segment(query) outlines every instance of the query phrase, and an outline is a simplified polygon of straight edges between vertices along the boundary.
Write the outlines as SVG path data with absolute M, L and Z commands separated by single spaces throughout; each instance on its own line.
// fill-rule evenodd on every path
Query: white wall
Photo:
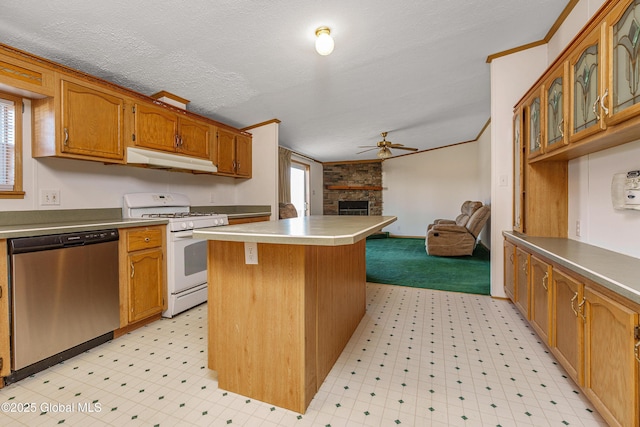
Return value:
M 249 131 L 253 135 L 252 152 L 252 179 L 246 180 L 238 180 L 236 187 L 236 204 L 271 205 L 271 220 L 278 220 L 278 150 L 279 124 L 276 122 L 272 122 L 259 127 L 253 128 Z
M 635 257 L 640 259 L 640 211 L 632 210 L 614 210 L 611 201 L 611 183 L 613 174 L 640 169 L 640 140 L 617 147 L 569 161 L 569 209 L 568 222 L 569 238 Z M 576 236 L 576 221 L 580 221 L 580 236 Z
M 385 160 L 382 164 L 383 202 L 383 215 L 393 215 L 398 217 L 397 221 L 384 229 L 393 235 L 421 237 L 425 237 L 427 225 L 437 218 L 455 218 L 460 212 L 460 205 L 466 200 L 483 200 L 481 192 L 479 166 L 479 142 L 472 142 Z
M 309 166 L 309 197 L 310 201 L 309 212 L 310 215 L 323 215 L 323 164 L 298 155 L 292 152 L 292 159 L 298 162 Z
M 479 200 L 488 205 L 492 205 L 491 196 L 491 124 L 489 124 L 478 138 L 478 159 L 477 157 L 480 192 L 480 196 Z M 490 249 L 492 248 L 491 231 L 491 220 L 487 224 L 483 229 L 479 236 L 480 241 Z M 500 248 L 499 244 L 496 248 Z
M 23 185 L 26 195 L 24 199 L 0 199 L 0 208 L 4 211 L 56 209 L 112 208 L 122 206 L 122 196 L 129 192 L 148 191 L 177 192 L 186 194 L 193 205 L 273 204 L 270 197 L 278 191 L 263 187 L 271 179 L 268 175 L 268 166 L 254 160 L 253 185 L 262 185 L 260 192 L 250 190 L 251 185 L 241 186 L 243 181 L 232 178 L 188 173 L 172 172 L 119 165 L 105 165 L 99 162 L 51 158 L 32 159 L 31 154 L 31 103 L 26 99 L 23 121 Z M 265 136 L 258 128 L 253 140 L 253 147 L 260 157 L 254 157 L 268 162 L 265 152 L 271 149 L 277 151 L 277 133 Z M 41 189 L 60 189 L 60 206 L 40 206 L 39 195 Z
M 499 249 L 503 239 L 502 230 L 512 230 L 513 201 L 513 162 L 512 129 L 513 108 L 520 99 L 547 67 L 547 51 L 546 46 L 540 46 L 495 59 L 491 62 L 491 172 L 491 201 L 492 205 L 491 222 L 491 239 L 494 248 L 491 252 L 491 296 L 505 297 L 503 286 L 503 251 Z

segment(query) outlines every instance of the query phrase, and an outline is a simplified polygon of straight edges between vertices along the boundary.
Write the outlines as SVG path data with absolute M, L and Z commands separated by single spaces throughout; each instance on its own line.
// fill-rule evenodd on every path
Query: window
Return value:
M 22 148 L 22 98 L 4 93 L 0 93 L 0 197 L 5 198 L 20 198 L 24 196 L 22 189 L 22 164 L 21 160 Z

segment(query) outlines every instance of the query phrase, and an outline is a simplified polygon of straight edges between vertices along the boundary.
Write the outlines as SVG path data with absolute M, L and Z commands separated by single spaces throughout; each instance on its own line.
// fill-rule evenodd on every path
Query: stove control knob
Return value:
M 183 230 L 187 229 L 187 224 L 184 222 L 183 221 L 180 225 Z
M 218 219 L 214 219 L 214 225 L 218 225 L 220 224 L 220 220 Z
M 193 229 L 194 228 L 194 224 L 191 220 L 188 224 L 189 229 Z

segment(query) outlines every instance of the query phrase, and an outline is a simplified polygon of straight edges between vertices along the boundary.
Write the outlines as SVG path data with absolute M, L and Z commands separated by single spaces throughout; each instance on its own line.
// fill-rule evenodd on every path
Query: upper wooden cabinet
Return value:
M 571 88 L 570 107 L 570 132 L 569 139 L 571 143 L 599 132 L 606 128 L 605 122 L 602 116 L 602 106 L 604 58 L 605 45 L 603 41 L 604 26 L 600 25 L 595 28 L 573 51 L 569 58 Z
M 250 178 L 252 173 L 252 137 L 246 134 L 233 132 L 219 127 L 216 132 L 217 164 L 218 174 L 233 176 L 237 177 Z
M 526 157 L 524 149 L 522 134 L 522 125 L 523 117 L 522 108 L 517 108 L 513 117 L 513 135 L 514 165 L 513 176 L 514 174 L 513 197 L 514 202 L 513 211 L 513 229 L 520 232 L 524 232 L 524 204 L 525 198 L 524 183 L 525 181 L 524 176 L 525 168 L 524 168 Z
M 607 80 L 604 94 L 603 106 L 608 124 L 616 124 L 637 116 L 640 112 L 640 57 L 640 5 L 634 0 L 624 0 L 619 2 L 606 18 L 607 28 L 606 32 L 608 49 L 607 62 Z
M 113 163 L 124 163 L 125 98 L 116 93 L 92 84 L 60 79 L 57 89 L 58 96 L 32 100 L 34 119 L 33 157 L 54 156 L 103 161 Z
M 527 148 L 528 158 L 532 158 L 537 156 L 543 154 L 543 135 L 544 129 L 542 126 L 543 121 L 542 114 L 541 88 L 539 87 L 530 94 L 524 104 L 525 110 L 525 134 L 525 145 Z
M 188 117 L 184 117 L 173 111 L 153 104 L 137 103 L 134 107 L 134 142 L 136 146 L 171 152 L 208 159 L 210 158 L 211 148 L 210 125 Z
M 545 128 L 543 143 L 545 154 L 563 146 L 568 144 L 569 140 L 568 135 L 569 110 L 568 93 L 568 62 L 563 62 L 546 78 L 543 88 L 544 130 Z

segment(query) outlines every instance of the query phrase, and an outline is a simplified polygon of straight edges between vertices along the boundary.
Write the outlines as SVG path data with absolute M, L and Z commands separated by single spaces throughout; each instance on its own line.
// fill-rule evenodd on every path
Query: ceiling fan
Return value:
M 381 135 L 383 139 L 374 146 L 359 146 L 359 148 L 369 148 L 366 150 L 361 151 L 356 154 L 359 154 L 370 151 L 375 149 L 379 149 L 377 156 L 382 159 L 390 158 L 392 154 L 390 148 L 399 149 L 412 151 L 416 151 L 419 149 L 410 147 L 406 147 L 402 144 L 397 144 L 386 140 L 387 132 L 382 132 Z

